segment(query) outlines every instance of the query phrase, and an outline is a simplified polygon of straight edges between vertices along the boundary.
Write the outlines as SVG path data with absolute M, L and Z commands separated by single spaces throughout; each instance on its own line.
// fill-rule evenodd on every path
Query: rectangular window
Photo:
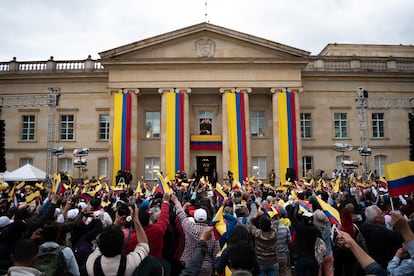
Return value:
M 213 133 L 212 129 L 213 119 L 213 112 L 211 111 L 199 111 L 199 134 L 202 135 L 212 135 Z
M 145 159 L 144 157 L 145 175 L 145 180 L 153 180 L 157 179 L 157 174 L 160 170 L 160 158 L 158 157 L 146 157 Z
M 375 138 L 383 138 L 385 137 L 384 130 L 384 113 L 372 113 L 372 118 L 373 136 Z
M 106 158 L 99 158 L 98 161 L 98 177 L 103 176 L 108 176 L 108 159 Z
M 60 120 L 60 140 L 74 140 L 74 115 L 61 115 Z
M 384 167 L 384 165 L 388 164 L 387 156 L 383 155 L 376 155 L 378 156 L 374 156 L 375 166 L 375 170 L 378 176 L 385 176 Z M 375 171 L 374 174 L 375 176 Z
M 146 132 L 145 137 L 149 139 L 150 138 L 160 138 L 160 112 L 146 112 Z
M 303 139 L 307 139 L 312 137 L 311 124 L 311 113 L 301 113 L 300 116 L 301 135 L 302 140 Z
M 347 114 L 345 113 L 334 113 L 334 124 L 335 134 L 335 138 L 346 138 L 348 137 L 347 130 Z
M 22 118 L 22 132 L 21 139 L 24 141 L 34 141 L 35 139 L 35 116 L 33 115 L 23 115 Z
M 19 161 L 19 167 L 21 167 L 27 164 L 29 164 L 33 165 L 33 159 L 31 158 L 21 158 Z
M 109 140 L 110 123 L 109 116 L 108 114 L 100 114 L 99 117 L 99 140 Z
M 263 111 L 251 111 L 251 115 L 250 113 L 251 119 L 250 118 L 251 124 L 251 136 L 254 137 L 265 137 L 266 135 L 266 127 L 265 112 Z
M 59 158 L 58 163 L 58 171 L 61 172 L 67 173 L 71 175 L 72 175 L 73 171 L 72 169 L 73 167 L 72 159 L 70 158 Z
M 302 176 L 305 177 L 308 171 L 313 171 L 313 157 L 309 156 L 303 156 L 302 160 L 303 164 Z
M 266 157 L 260 156 L 255 156 L 257 157 L 252 157 L 252 173 L 256 178 L 257 179 L 266 179 L 267 177 L 267 172 Z
M 338 155 L 340 156 L 336 156 L 336 169 L 338 170 L 342 170 L 343 166 L 342 162 L 345 161 L 349 161 L 350 159 L 351 161 L 350 156 L 346 155 Z

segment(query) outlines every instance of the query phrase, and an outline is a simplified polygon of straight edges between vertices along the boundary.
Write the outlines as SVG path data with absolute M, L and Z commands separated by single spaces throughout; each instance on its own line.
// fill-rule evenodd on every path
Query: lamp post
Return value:
M 74 167 L 79 169 L 79 173 L 78 175 L 80 180 L 81 178 L 81 170 L 83 173 L 83 171 L 87 166 L 87 159 L 84 157 L 88 156 L 89 152 L 89 148 L 76 148 L 78 149 L 74 149 L 73 154 L 76 159 L 75 159 L 74 163 Z M 83 174 L 82 177 L 83 179 Z

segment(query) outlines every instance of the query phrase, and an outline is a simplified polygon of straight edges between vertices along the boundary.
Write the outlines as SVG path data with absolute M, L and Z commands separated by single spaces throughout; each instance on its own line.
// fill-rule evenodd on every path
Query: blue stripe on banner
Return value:
M 121 168 L 122 170 L 126 168 L 126 137 L 125 132 L 126 128 L 127 106 L 127 94 L 123 94 L 122 97 L 122 124 L 121 143 Z
M 287 122 L 288 130 L 288 138 L 289 158 L 289 168 L 293 168 L 295 167 L 294 164 L 293 147 L 293 143 L 292 126 L 293 122 L 292 121 L 292 105 L 291 101 L 290 92 L 286 92 L 287 112 L 287 116 L 288 124 Z
M 238 146 L 238 163 L 239 177 L 238 181 L 241 183 L 244 181 L 242 180 L 243 174 L 243 155 L 242 140 L 241 113 L 240 98 L 241 94 L 240 93 L 236 93 L 236 113 L 237 119 L 236 117 L 237 123 L 237 140 Z
M 179 170 L 180 166 L 180 152 L 181 154 L 180 147 L 180 108 L 181 110 L 180 101 L 180 93 L 176 93 L 175 96 L 175 108 L 176 106 L 175 113 L 175 167 L 174 172 L 178 172 L 176 171 Z
M 414 175 L 410 175 L 410 176 L 405 177 L 394 180 L 389 180 L 388 183 L 388 187 L 391 188 L 400 188 L 405 186 L 409 186 L 410 184 L 414 184 Z

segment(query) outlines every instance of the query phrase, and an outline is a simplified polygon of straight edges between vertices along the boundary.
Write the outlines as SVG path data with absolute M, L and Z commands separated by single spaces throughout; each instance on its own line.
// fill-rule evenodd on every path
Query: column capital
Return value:
M 159 88 L 158 91 L 159 94 L 162 94 L 168 92 L 175 92 L 174 88 Z
M 177 93 L 182 92 L 186 92 L 184 93 L 190 94 L 191 92 L 191 88 L 176 88 L 175 91 Z
M 228 92 L 236 92 L 236 89 L 234 88 L 228 87 L 224 87 L 219 89 L 220 93 L 223 93 L 221 94 Z
M 250 93 L 252 92 L 252 88 L 248 87 L 239 87 L 235 89 L 237 93 L 241 93 L 243 92 Z
M 133 94 L 138 95 L 140 91 L 138 88 L 108 88 L 111 94 L 120 93 L 129 94 Z
M 272 87 L 270 90 L 271 94 L 273 94 L 279 92 L 291 92 L 302 93 L 304 89 L 302 88 L 304 87 L 282 87 L 284 88 L 278 87 Z

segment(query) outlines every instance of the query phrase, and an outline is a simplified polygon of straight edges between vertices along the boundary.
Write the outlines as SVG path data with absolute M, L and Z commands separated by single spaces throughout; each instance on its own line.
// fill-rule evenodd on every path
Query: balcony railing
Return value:
M 11 62 L 0 62 L 0 74 L 30 73 L 59 73 L 82 72 L 104 72 L 105 70 L 103 66 L 99 60 L 92 60 L 90 56 L 84 60 L 69 60 L 57 61 L 53 60 L 53 57 L 46 61 L 17 61 L 15 57 Z
M 322 57 L 315 57 L 313 61 L 309 62 L 307 66 L 303 70 L 308 72 L 317 71 L 378 71 L 387 72 L 385 71 L 394 72 L 398 71 L 401 72 L 414 72 L 414 59 L 406 59 L 402 60 L 394 59 L 386 58 L 388 59 L 381 59 L 375 58 L 371 59 L 367 58 L 360 59 L 356 58 L 340 57 L 337 58 L 333 57 L 326 58 Z

